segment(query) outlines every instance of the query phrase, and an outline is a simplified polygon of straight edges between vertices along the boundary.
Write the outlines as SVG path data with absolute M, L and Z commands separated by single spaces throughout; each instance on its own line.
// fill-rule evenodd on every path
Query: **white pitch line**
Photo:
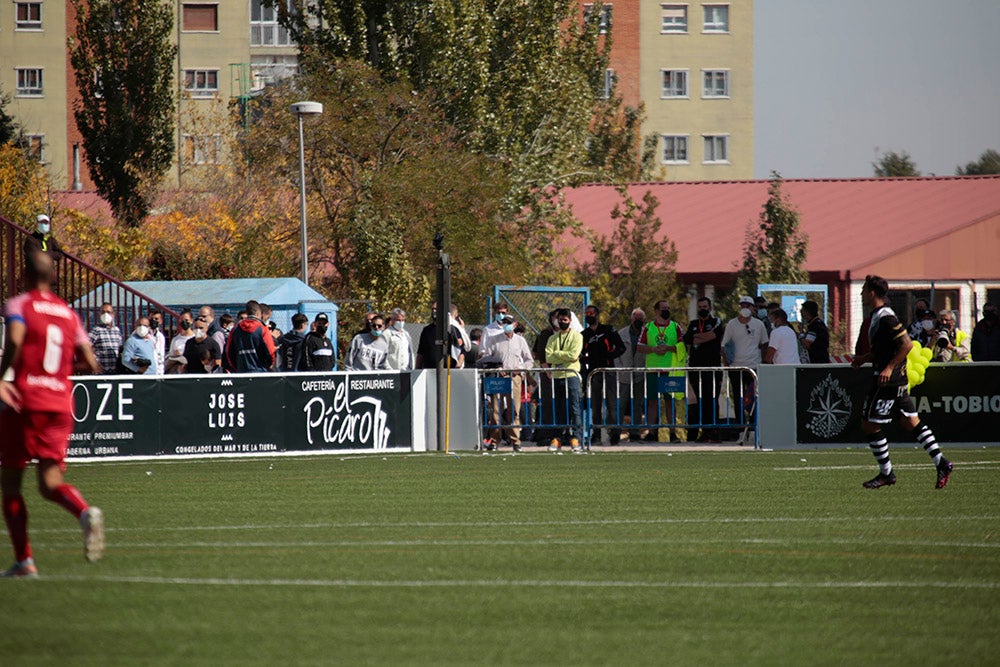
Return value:
M 863 464 L 828 466 L 794 466 L 776 467 L 772 470 L 779 471 L 817 471 L 840 470 L 871 470 L 875 465 L 874 463 Z M 963 469 L 969 467 L 977 467 L 978 470 L 985 470 L 1000 468 L 1000 462 L 996 461 L 978 461 L 966 462 L 964 461 L 956 464 L 956 468 Z M 932 462 L 928 459 L 928 463 L 919 463 L 893 464 L 893 468 L 914 469 L 933 469 Z
M 188 526 L 106 527 L 106 533 L 124 532 L 169 533 L 253 530 L 328 529 L 369 528 L 503 528 L 507 527 L 653 525 L 787 523 L 815 523 L 860 522 L 879 523 L 889 521 L 913 521 L 917 522 L 947 520 L 952 521 L 997 521 L 1000 516 L 993 515 L 951 516 L 865 516 L 821 517 L 733 517 L 632 519 L 556 520 L 530 521 L 451 521 L 429 522 L 335 522 L 219 525 L 205 526 Z M 31 534 L 48 533 L 78 533 L 79 529 L 71 528 L 33 529 Z
M 994 590 L 1000 588 L 1000 582 L 985 581 L 971 582 L 931 580 L 919 582 L 899 581 L 752 581 L 730 582 L 690 581 L 569 580 L 365 580 L 343 579 L 240 579 L 136 576 L 104 576 L 45 575 L 34 581 L 141 584 L 196 586 L 267 587 L 370 588 L 581 588 L 672 589 L 886 589 L 965 589 Z
M 664 545 L 767 545 L 789 547 L 796 545 L 831 545 L 901 546 L 935 548 L 945 548 L 1000 549 L 1000 542 L 956 542 L 934 541 L 880 540 L 874 543 L 868 538 L 767 539 L 762 538 L 706 539 L 679 540 L 671 537 L 663 538 L 615 539 L 534 538 L 522 540 L 503 539 L 499 540 L 445 540 L 366 540 L 294 541 L 243 541 L 146 542 L 111 544 L 109 549 L 126 551 L 132 549 L 264 549 L 372 547 L 468 547 L 535 546 Z M 54 548 L 62 545 L 35 542 L 35 546 Z

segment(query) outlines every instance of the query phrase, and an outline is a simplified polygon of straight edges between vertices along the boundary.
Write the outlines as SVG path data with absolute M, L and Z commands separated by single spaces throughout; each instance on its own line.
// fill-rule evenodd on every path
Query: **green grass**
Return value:
M 26 489 L 39 581 L 0 581 L 0 664 L 464 664 L 477 663 L 582 664 L 839 665 L 873 660 L 880 664 L 995 664 L 1000 647 L 1000 450 L 951 450 L 957 470 L 945 491 L 933 490 L 934 470 L 923 452 L 896 448 L 897 486 L 868 492 L 859 483 L 875 473 L 867 450 L 837 451 L 548 455 L 446 455 L 291 458 L 72 465 L 67 478 L 107 515 L 109 546 L 103 561 L 85 564 L 72 518 Z

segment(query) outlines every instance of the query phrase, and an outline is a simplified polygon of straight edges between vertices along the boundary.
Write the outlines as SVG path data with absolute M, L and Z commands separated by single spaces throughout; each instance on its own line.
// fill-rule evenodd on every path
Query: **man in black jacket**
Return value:
M 584 387 L 589 386 L 591 399 L 591 421 L 595 426 L 592 436 L 593 441 L 600 442 L 600 434 L 597 425 L 618 425 L 622 422 L 618 414 L 618 387 L 616 375 L 612 373 L 598 373 L 591 382 L 587 377 L 596 369 L 613 367 L 616 359 L 626 352 L 626 347 L 618 333 L 611 325 L 599 323 L 600 309 L 594 305 L 588 305 L 584 313 L 586 326 L 583 331 L 583 354 L 581 360 L 581 371 Z
M 308 332 L 308 317 L 301 313 L 297 313 L 291 317 L 292 330 L 284 333 L 278 340 L 278 356 L 277 369 L 282 372 L 291 372 L 299 370 L 303 342 Z
M 721 355 L 721 341 L 723 329 L 721 320 L 712 314 L 712 301 L 707 296 L 697 300 L 697 318 L 691 321 L 682 339 L 689 350 L 688 366 L 692 368 L 718 368 L 722 366 Z M 721 371 L 693 371 L 687 376 L 699 402 L 692 408 L 692 413 L 702 426 L 698 442 L 719 442 L 717 398 L 721 380 Z

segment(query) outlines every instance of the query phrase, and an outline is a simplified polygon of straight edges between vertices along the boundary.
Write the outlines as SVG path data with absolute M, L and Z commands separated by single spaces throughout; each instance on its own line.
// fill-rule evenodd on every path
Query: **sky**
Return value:
M 1000 0 L 754 0 L 755 22 L 755 178 L 767 178 L 773 170 L 788 178 L 871 177 L 878 155 L 891 151 L 909 153 L 922 175 L 954 175 L 957 166 L 976 160 L 988 147 L 1000 151 Z

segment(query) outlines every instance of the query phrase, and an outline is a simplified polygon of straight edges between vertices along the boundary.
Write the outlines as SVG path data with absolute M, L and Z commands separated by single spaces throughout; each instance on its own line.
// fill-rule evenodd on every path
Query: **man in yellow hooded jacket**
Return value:
M 550 451 L 559 451 L 564 444 L 570 446 L 574 452 L 583 451 L 579 441 L 582 435 L 580 359 L 583 351 L 583 339 L 581 333 L 570 328 L 572 317 L 571 310 L 561 307 L 555 311 L 556 330 L 546 343 L 545 356 L 552 376 L 555 409 L 556 431 L 549 448 Z M 557 434 L 564 428 L 560 425 L 566 425 L 562 438 Z

